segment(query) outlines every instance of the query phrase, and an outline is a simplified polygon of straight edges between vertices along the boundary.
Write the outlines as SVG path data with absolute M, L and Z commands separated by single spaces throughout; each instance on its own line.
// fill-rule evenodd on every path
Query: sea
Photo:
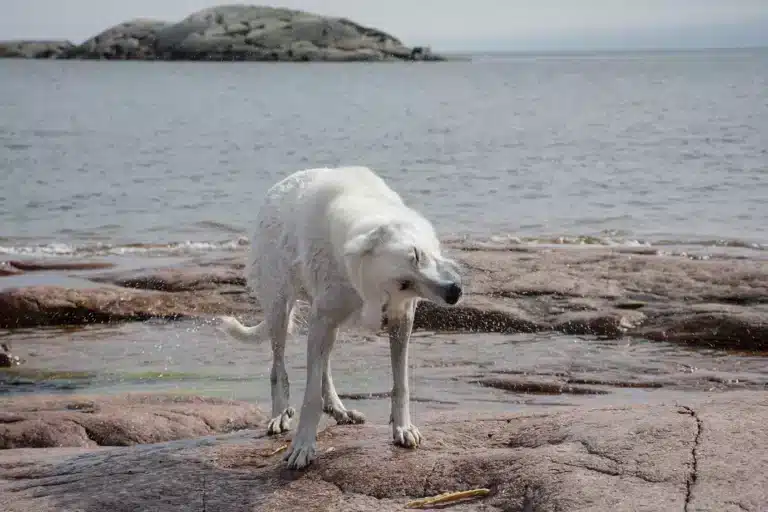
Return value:
M 291 172 L 310 167 L 363 164 L 374 169 L 414 207 L 431 219 L 443 239 L 460 243 L 569 244 L 730 247 L 757 253 L 768 249 L 768 49 L 560 54 L 489 54 L 443 63 L 248 63 L 49 61 L 0 60 L 0 255 L 91 257 L 95 255 L 178 253 L 238 249 L 245 244 L 267 187 Z

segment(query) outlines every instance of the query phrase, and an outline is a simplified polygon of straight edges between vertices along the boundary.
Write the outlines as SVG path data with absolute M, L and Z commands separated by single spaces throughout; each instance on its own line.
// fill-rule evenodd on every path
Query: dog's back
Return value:
M 298 171 L 288 176 L 271 187 L 266 194 L 257 216 L 257 225 L 252 237 L 247 272 L 249 286 L 261 300 L 270 300 L 270 296 L 280 290 L 293 289 L 295 298 L 308 292 L 302 284 L 301 272 L 309 252 L 332 251 L 333 230 L 339 228 L 340 219 L 329 219 L 329 206 L 341 195 L 354 199 L 346 202 L 350 205 L 356 203 L 361 210 L 370 209 L 372 200 L 402 206 L 402 199 L 380 177 L 367 167 L 340 167 L 335 168 L 315 168 Z

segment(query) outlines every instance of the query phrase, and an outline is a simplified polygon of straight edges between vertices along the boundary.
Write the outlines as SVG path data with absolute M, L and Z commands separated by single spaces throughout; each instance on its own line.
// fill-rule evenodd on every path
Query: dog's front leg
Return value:
M 417 427 L 411 424 L 410 413 L 410 397 L 408 381 L 408 347 L 414 320 L 416 302 L 407 307 L 403 315 L 390 320 L 389 331 L 391 360 L 393 379 L 393 388 L 391 398 L 391 414 L 394 443 L 407 448 L 415 448 L 421 443 L 422 437 Z
M 316 433 L 323 410 L 322 382 L 323 377 L 337 333 L 337 326 L 319 313 L 313 313 L 309 326 L 307 354 L 307 377 L 305 393 L 296 434 L 284 458 L 291 469 L 299 469 L 307 466 L 314 460 L 316 451 Z

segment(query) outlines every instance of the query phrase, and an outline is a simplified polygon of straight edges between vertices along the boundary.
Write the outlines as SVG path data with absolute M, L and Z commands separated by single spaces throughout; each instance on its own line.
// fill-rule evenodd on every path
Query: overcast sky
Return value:
M 582 46 L 605 47 L 695 47 L 768 45 L 768 0 L 432 0 L 282 0 L 278 3 L 262 2 L 266 4 L 307 10 L 322 14 L 345 16 L 359 22 L 385 30 L 413 45 L 431 44 L 434 49 L 453 50 L 578 49 Z M 61 38 L 80 42 L 110 26 L 132 18 L 142 17 L 174 21 L 202 8 L 228 2 L 223 0 L 2 0 L 0 39 L 35 38 Z

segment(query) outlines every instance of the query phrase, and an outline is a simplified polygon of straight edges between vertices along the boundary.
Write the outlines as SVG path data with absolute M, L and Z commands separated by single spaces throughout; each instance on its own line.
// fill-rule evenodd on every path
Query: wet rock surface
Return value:
M 521 393 L 542 394 L 559 395 L 564 393 L 569 394 L 596 395 L 609 393 L 609 391 L 572 384 L 567 381 L 544 379 L 533 377 L 522 378 L 505 376 L 501 377 L 496 376 L 494 377 L 486 377 L 474 382 L 484 386 Z
M 93 277 L 93 281 L 108 283 L 128 288 L 174 292 L 208 290 L 232 286 L 241 288 L 245 286 L 245 277 L 242 270 L 238 268 L 219 266 L 206 266 L 208 267 L 170 268 L 162 268 L 149 272 L 141 270 L 114 274 L 109 274 Z
M 417 419 L 437 411 L 493 412 L 536 411 L 565 408 L 684 401 L 706 393 L 730 394 L 745 390 L 768 391 L 768 366 L 764 357 L 626 338 L 617 340 L 569 336 L 554 332 L 502 334 L 420 332 L 413 334 L 409 360 L 413 413 Z M 270 344 L 247 344 L 228 338 L 213 322 L 190 320 L 20 330 L 6 336 L 25 361 L 22 366 L 0 372 L 0 394 L 31 396 L 42 393 L 178 392 L 201 393 L 261 404 L 270 403 L 270 367 L 272 359 Z M 392 370 L 386 337 L 342 333 L 333 351 L 332 366 L 337 389 L 345 404 L 364 413 L 372 422 L 387 423 Z M 291 404 L 298 407 L 303 396 L 306 371 L 306 332 L 286 343 L 286 364 L 291 386 Z
M 258 427 L 267 419 L 257 407 L 246 403 L 204 397 L 160 394 L 133 394 L 113 397 L 79 397 L 25 396 L 21 398 L 0 398 L 0 449 L 68 447 L 127 446 L 190 438 Z
M 531 330 L 555 329 L 564 333 L 616 337 L 627 335 L 713 347 L 763 351 L 768 345 L 768 260 L 722 259 L 696 260 L 685 257 L 651 254 L 641 251 L 573 248 L 569 249 L 537 249 L 502 251 L 462 251 L 457 254 L 469 271 L 470 279 L 468 306 L 475 302 L 488 311 L 505 312 L 506 322 L 488 322 L 489 326 L 514 324 L 514 318 L 524 322 L 533 321 L 539 328 L 524 324 Z M 460 330 L 473 330 L 468 323 Z
M 364 26 L 345 18 L 322 16 L 307 12 L 283 8 L 237 4 L 230 4 L 205 9 L 192 14 L 177 23 L 146 19 L 131 20 L 109 28 L 78 46 L 70 44 L 56 52 L 42 53 L 32 41 L 17 44 L 23 51 L 11 46 L 4 52 L 6 56 L 37 58 L 45 56 L 64 58 L 127 60 L 291 61 L 295 62 L 318 61 L 346 62 L 355 61 L 419 60 L 444 60 L 441 56 L 432 54 L 428 47 L 407 47 L 397 38 L 380 30 Z M 1 44 L 0 56 L 5 55 Z
M 64 271 L 87 270 L 100 270 L 114 267 L 116 263 L 100 261 L 62 261 L 50 260 L 46 261 L 24 260 L 11 260 L 2 264 L 7 268 L 11 268 L 21 272 L 38 271 Z
M 402 510 L 410 499 L 484 486 L 492 491 L 486 498 L 453 505 L 450 510 L 616 510 L 740 510 L 761 511 L 768 503 L 767 453 L 753 448 L 766 445 L 768 435 L 761 427 L 768 418 L 768 403 L 763 394 L 742 392 L 727 399 L 710 398 L 688 403 L 572 410 L 539 414 L 470 414 L 458 412 L 435 414 L 420 423 L 426 442 L 416 451 L 393 447 L 387 425 L 331 426 L 318 434 L 318 459 L 305 471 L 288 472 L 276 451 L 287 439 L 266 438 L 260 430 L 126 448 L 72 448 L 0 450 L 0 486 L 7 511 L 102 510 L 215 510 L 219 511 L 264 510 Z

